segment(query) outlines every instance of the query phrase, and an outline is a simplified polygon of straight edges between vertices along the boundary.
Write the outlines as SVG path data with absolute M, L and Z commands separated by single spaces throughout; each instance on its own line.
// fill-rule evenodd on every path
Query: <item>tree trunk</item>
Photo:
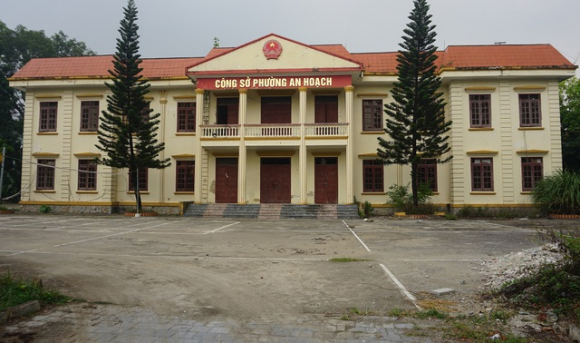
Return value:
M 417 171 L 417 164 L 414 160 L 411 164 L 411 182 L 412 190 L 413 204 L 416 209 L 418 206 L 418 192 Z
M 136 207 L 136 212 L 137 214 L 141 213 L 141 201 L 139 185 L 139 169 L 137 168 L 135 172 L 135 176 L 134 180 L 135 184 L 134 190 L 135 188 Z

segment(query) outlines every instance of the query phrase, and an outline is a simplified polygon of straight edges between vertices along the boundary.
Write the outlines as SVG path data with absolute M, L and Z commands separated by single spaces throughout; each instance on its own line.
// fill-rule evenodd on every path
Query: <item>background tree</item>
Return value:
M 25 94 L 15 89 L 9 87 L 8 79 L 13 75 L 32 58 L 92 55 L 96 54 L 92 50 L 88 49 L 85 43 L 70 38 L 61 31 L 48 38 L 43 31 L 28 30 L 23 26 L 18 26 L 13 31 L 0 21 L 0 147 L 7 146 L 7 155 L 2 196 L 8 196 L 18 193 L 20 189 L 20 180 L 22 149 L 22 128 L 24 113 L 24 100 Z
M 575 77 L 565 81 L 560 84 L 560 102 L 561 124 L 562 144 L 563 164 L 565 170 L 572 171 L 580 171 L 580 79 Z
M 116 168 L 127 168 L 135 190 L 137 213 L 141 212 L 142 205 L 140 196 L 138 171 L 147 168 L 161 169 L 170 166 L 169 159 L 160 160 L 156 157 L 164 148 L 164 142 L 159 143 L 155 137 L 160 114 L 153 114 L 144 97 L 147 93 L 150 85 L 141 76 L 140 60 L 138 36 L 137 9 L 133 0 L 129 0 L 127 6 L 124 10 L 124 19 L 121 20 L 119 32 L 121 37 L 117 39 L 117 50 L 113 60 L 114 70 L 109 72 L 113 77 L 112 83 L 105 83 L 113 94 L 107 97 L 107 111 L 102 112 L 102 118 L 98 133 L 99 144 L 95 146 L 106 153 L 107 157 L 96 160 L 101 164 Z
M 450 151 L 447 141 L 448 137 L 446 133 L 450 130 L 451 121 L 445 121 L 445 115 L 444 111 L 445 103 L 439 90 L 441 86 L 441 79 L 435 75 L 436 69 L 435 63 L 437 47 L 434 45 L 436 34 L 434 30 L 436 26 L 431 24 L 431 15 L 428 14 L 429 6 L 425 0 L 416 0 L 412 11 L 409 17 L 411 21 L 404 30 L 403 43 L 399 44 L 405 50 L 399 50 L 397 58 L 398 81 L 394 83 L 392 94 L 394 102 L 386 105 L 384 111 L 387 115 L 385 132 L 389 134 L 390 140 L 379 138 L 378 156 L 387 164 L 411 165 L 412 195 L 414 206 L 418 206 L 418 189 L 417 166 L 422 159 L 434 158 L 439 163 L 448 162 L 453 156 L 449 156 L 442 160 L 441 156 Z

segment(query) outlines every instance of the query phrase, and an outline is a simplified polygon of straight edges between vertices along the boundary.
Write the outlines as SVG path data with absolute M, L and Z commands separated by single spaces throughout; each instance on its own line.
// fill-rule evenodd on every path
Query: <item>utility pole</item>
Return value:
M 2 153 L 0 156 L 1 163 L 0 176 L 0 206 L 2 203 L 2 197 L 3 179 L 4 173 L 5 159 L 6 147 L 3 147 L 2 149 Z

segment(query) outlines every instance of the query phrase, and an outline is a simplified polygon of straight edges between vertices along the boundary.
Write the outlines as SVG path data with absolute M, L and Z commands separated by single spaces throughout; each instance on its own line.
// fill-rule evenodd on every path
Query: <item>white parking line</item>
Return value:
M 387 274 L 397 286 L 401 291 L 415 306 L 418 310 L 421 310 L 421 306 L 420 308 L 416 303 L 416 298 L 409 292 L 407 290 L 403 284 L 396 278 L 384 264 L 380 264 L 380 265 Z
M 166 254 L 127 254 L 105 253 L 77 252 L 53 251 L 31 250 L 29 251 L 23 251 L 15 253 L 16 254 L 31 253 L 29 254 L 48 255 L 73 256 L 89 256 L 110 257 L 115 258 L 119 257 L 144 258 L 161 258 L 185 260 L 202 260 L 249 261 L 270 262 L 273 264 L 277 264 L 283 262 L 310 263 L 314 262 L 328 264 L 328 258 L 310 258 L 306 257 L 302 258 L 282 257 L 244 257 L 222 256 L 206 256 L 205 253 L 198 255 Z M 0 253 L 9 251 L 0 250 Z M 9 257 L 13 255 L 5 255 Z
M 30 253 L 38 251 L 36 250 L 38 249 L 33 249 L 35 250 L 22 251 L 14 253 L 7 255 L 8 256 L 13 256 L 22 254 L 26 253 Z
M 137 228 L 133 230 L 117 233 L 109 235 L 101 236 L 72 242 L 55 245 L 53 247 L 57 247 L 69 245 L 86 242 L 89 241 L 101 239 L 119 235 L 121 235 L 134 232 L 141 230 L 148 229 L 165 225 L 169 224 L 169 222 L 165 222 L 154 226 Z
M 416 304 L 416 299 L 405 287 L 384 264 L 379 264 L 395 284 L 401 291 L 413 304 L 419 311 L 422 308 Z M 347 223 L 343 220 L 344 225 L 348 228 L 355 237 L 368 252 L 372 252 L 368 247 L 356 233 L 349 227 Z
M 368 248 L 368 247 L 358 236 L 348 225 L 344 220 L 343 220 L 344 225 L 348 228 L 355 237 L 367 251 L 368 252 L 372 251 Z
M 239 222 L 234 222 L 236 223 L 232 223 L 228 225 L 226 225 L 217 229 L 216 229 L 202 233 L 205 234 L 214 233 L 221 230 L 234 225 L 239 224 Z

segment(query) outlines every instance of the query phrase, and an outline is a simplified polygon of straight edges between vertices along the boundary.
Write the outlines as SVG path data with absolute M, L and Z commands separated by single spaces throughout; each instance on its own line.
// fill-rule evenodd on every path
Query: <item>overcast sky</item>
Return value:
M 212 47 L 214 37 L 219 38 L 221 47 L 236 47 L 272 32 L 306 44 L 342 44 L 351 52 L 374 52 L 397 51 L 409 14 L 414 6 L 411 0 L 207 0 L 137 0 L 141 55 L 145 57 L 204 57 Z M 491 44 L 498 41 L 513 44 L 550 43 L 572 62 L 578 65 L 580 54 L 580 0 L 429 0 L 437 35 L 437 44 L 440 50 L 450 45 Z M 119 22 L 123 18 L 122 8 L 127 5 L 125 0 L 0 0 L 0 20 L 13 29 L 19 24 L 33 30 L 44 30 L 48 36 L 61 30 L 70 37 L 82 41 L 99 54 L 114 54 Z

